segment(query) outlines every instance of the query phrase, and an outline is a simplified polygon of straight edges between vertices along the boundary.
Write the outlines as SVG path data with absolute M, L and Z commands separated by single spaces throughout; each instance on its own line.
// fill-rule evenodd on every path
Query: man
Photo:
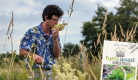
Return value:
M 51 71 L 52 65 L 56 63 L 55 57 L 56 58 L 58 58 L 60 56 L 61 50 L 61 46 L 59 36 L 59 29 L 57 28 L 53 29 L 54 25 L 58 24 L 59 19 L 61 18 L 64 13 L 63 12 L 61 8 L 58 7 L 60 6 L 54 5 L 49 5 L 45 7 L 42 14 L 43 22 L 41 22 L 39 26 L 34 27 L 28 30 L 25 34 L 21 42 L 20 56 L 28 55 L 28 54 L 32 56 L 29 52 L 34 51 L 36 51 L 32 54 L 34 54 L 33 57 L 35 61 L 35 63 L 33 67 L 35 68 L 39 68 L 40 65 L 43 70 L 44 71 Z M 36 47 L 32 47 L 35 43 Z M 41 77 L 37 75 L 39 74 L 36 73 L 36 76 L 39 77 Z M 47 76 L 49 76 L 48 74 Z

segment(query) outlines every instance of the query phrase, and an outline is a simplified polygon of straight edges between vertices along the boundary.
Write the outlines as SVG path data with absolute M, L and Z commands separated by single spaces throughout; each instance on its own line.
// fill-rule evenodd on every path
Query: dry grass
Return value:
M 87 79 L 85 80 L 100 80 L 101 70 L 101 65 L 102 61 L 101 57 L 103 53 L 103 47 L 100 40 L 101 33 L 96 35 L 98 36 L 97 43 L 94 43 L 94 47 L 97 48 L 97 44 L 98 46 L 100 43 L 101 49 L 98 53 L 98 58 L 91 53 L 91 52 L 87 53 L 85 52 L 85 46 L 83 45 L 84 43 L 80 46 L 80 50 L 79 54 L 83 55 L 82 56 L 82 59 L 83 71 L 87 73 Z M 123 37 L 117 37 L 116 30 L 116 24 L 115 27 L 113 34 L 114 33 L 113 35 L 111 32 L 111 41 L 120 41 L 127 42 L 129 41 L 138 43 L 136 42 L 138 41 L 134 40 L 135 35 L 136 36 L 135 32 L 136 34 L 136 30 L 138 23 L 138 22 L 137 22 L 135 27 L 130 30 L 132 31 L 127 30 L 127 32 L 125 35 L 124 33 L 120 24 L 119 24 L 121 32 L 121 33 Z M 65 62 L 70 62 L 70 61 L 74 64 L 75 64 L 77 65 L 73 67 L 79 69 L 80 66 L 79 63 L 77 63 L 79 60 L 78 55 L 77 57 L 73 57 L 65 58 L 61 57 L 63 58 L 59 58 L 62 60 L 59 60 L 59 64 Z M 107 17 L 107 11 L 105 17 L 103 24 L 102 31 L 103 29 L 102 35 L 106 36 L 104 38 L 105 41 L 107 38 L 107 33 L 105 29 L 106 25 Z M 89 62 L 88 55 L 86 54 L 89 54 L 90 53 L 90 54 L 92 58 L 92 62 L 90 64 Z M 72 60 L 73 58 L 73 62 Z
M 107 32 L 105 28 L 106 27 L 107 15 L 107 11 L 105 17 L 105 19 L 104 20 L 102 30 L 104 31 L 100 34 L 97 34 L 98 38 L 96 43 L 94 43 L 94 47 L 97 48 L 97 44 L 98 46 L 100 43 L 101 49 L 98 53 L 98 57 L 94 56 L 93 53 L 90 52 L 88 53 L 85 52 L 86 47 L 83 45 L 84 43 L 80 46 L 80 50 L 79 54 L 83 55 L 82 56 L 82 62 L 81 64 L 79 63 L 80 59 L 78 55 L 74 56 L 76 57 L 71 57 L 67 58 L 61 57 L 58 59 L 57 60 L 57 65 L 59 65 L 63 63 L 67 63 L 76 64 L 71 66 L 74 67 L 72 68 L 78 69 L 82 71 L 87 73 L 87 77 L 86 80 L 100 80 L 101 69 L 101 65 L 102 61 L 101 57 L 103 53 L 103 47 L 101 43 L 102 43 L 100 38 L 101 34 L 103 34 L 105 36 L 104 39 L 105 41 L 107 38 Z M 12 14 L 12 18 L 9 25 L 7 32 L 8 39 L 11 39 L 12 51 L 12 57 L 10 62 L 9 60 L 5 58 L 3 59 L 11 64 L 9 65 L 5 65 L 9 67 L 8 68 L 3 70 L 0 67 L 0 75 L 5 75 L 6 72 L 6 78 L 1 78 L 7 80 L 11 80 L 15 79 L 15 74 L 14 72 L 18 71 L 18 76 L 20 76 L 17 80 L 20 78 L 20 79 L 25 76 L 24 74 L 29 72 L 24 72 L 23 74 L 23 72 L 25 69 L 18 64 L 19 65 L 15 64 L 14 65 L 14 60 L 16 56 L 15 55 L 16 51 L 13 51 L 12 35 L 13 31 L 13 25 L 14 27 L 13 20 L 13 12 Z M 133 38 L 137 35 L 135 34 L 138 23 L 137 21 L 135 28 L 133 29 L 132 27 L 131 31 L 127 30 L 127 32 L 125 35 L 120 24 L 118 25 L 120 25 L 121 33 L 123 37 L 117 37 L 116 30 L 116 26 L 115 24 L 114 34 L 111 33 L 111 41 L 121 41 L 128 42 L 130 40 L 132 42 L 138 42 Z M 72 1 L 72 5 L 70 7 L 71 11 L 68 10 L 68 13 L 69 17 L 70 17 L 73 11 L 73 8 L 74 0 Z M 35 79 L 34 72 L 32 69 L 32 65 L 31 67 L 29 63 L 28 64 L 30 68 L 31 76 L 34 80 L 34 77 Z M 46 80 L 46 75 L 45 78 L 42 70 L 40 67 L 41 76 L 43 80 Z M 91 63 L 88 57 L 88 54 L 90 54 L 92 58 L 92 62 Z M 71 54 L 73 50 L 75 46 L 74 46 L 71 51 Z M 12 29 L 10 33 L 10 30 L 12 24 Z M 21 65 L 24 66 L 24 65 L 25 64 Z M 67 33 L 67 28 L 66 31 Z M 66 34 L 65 37 L 66 39 Z

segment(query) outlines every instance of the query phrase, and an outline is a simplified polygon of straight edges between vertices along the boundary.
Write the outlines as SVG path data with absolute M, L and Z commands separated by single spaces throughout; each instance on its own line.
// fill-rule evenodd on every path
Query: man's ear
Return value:
M 45 22 L 47 20 L 47 16 L 45 16 Z

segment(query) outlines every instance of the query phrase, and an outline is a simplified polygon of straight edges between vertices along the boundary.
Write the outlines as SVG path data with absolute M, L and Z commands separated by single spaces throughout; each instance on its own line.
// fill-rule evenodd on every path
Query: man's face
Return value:
M 54 15 L 50 18 L 52 19 L 48 19 L 46 20 L 47 22 L 47 27 L 51 28 L 51 30 L 54 26 L 54 25 L 58 24 L 59 18 L 56 16 Z

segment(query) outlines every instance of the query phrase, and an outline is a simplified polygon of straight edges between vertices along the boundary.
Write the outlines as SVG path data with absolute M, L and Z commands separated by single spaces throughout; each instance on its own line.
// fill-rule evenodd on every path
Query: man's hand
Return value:
M 53 51 L 56 59 L 57 58 L 60 56 L 61 50 L 59 46 L 58 38 L 59 34 L 59 29 L 58 28 L 54 28 L 53 31 L 53 38 L 54 42 Z
M 59 31 L 59 29 L 58 28 L 54 28 L 53 31 L 53 38 L 54 40 L 58 39 Z
M 39 64 L 43 64 L 43 58 L 40 56 L 36 54 L 34 54 L 34 58 L 35 62 Z

